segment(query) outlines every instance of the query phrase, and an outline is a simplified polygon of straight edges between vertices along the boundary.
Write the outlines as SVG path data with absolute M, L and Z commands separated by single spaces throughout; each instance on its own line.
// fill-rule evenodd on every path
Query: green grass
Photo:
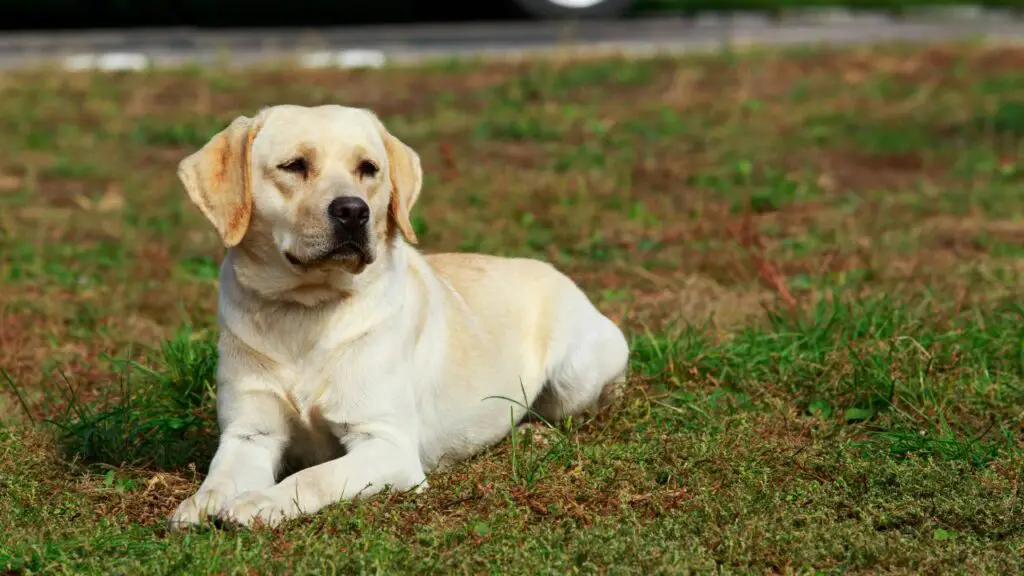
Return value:
M 959 45 L 751 53 L 669 59 L 478 64 L 370 71 L 188 71 L 101 75 L 18 73 L 0 82 L 0 133 L 8 145 L 0 175 L 0 568 L 12 573 L 704 573 L 1016 573 L 1024 569 L 1024 449 L 1024 266 L 1022 49 Z M 571 275 L 632 339 L 632 370 L 625 396 L 595 417 L 519 429 L 510 440 L 430 479 L 431 489 L 420 496 L 389 494 L 358 504 L 342 503 L 274 530 L 166 533 L 163 519 L 198 486 L 217 442 L 214 400 L 217 238 L 180 189 L 173 166 L 233 117 L 278 102 L 370 106 L 422 156 L 427 182 L 413 220 L 425 251 L 472 250 L 549 259 Z

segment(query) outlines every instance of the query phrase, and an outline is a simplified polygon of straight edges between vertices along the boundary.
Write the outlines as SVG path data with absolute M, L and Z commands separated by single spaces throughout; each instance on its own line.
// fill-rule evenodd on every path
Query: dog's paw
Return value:
M 241 494 L 227 503 L 218 515 L 218 520 L 250 528 L 259 526 L 266 527 L 273 527 L 294 515 L 295 511 L 289 502 L 280 502 L 269 494 L 263 491 L 251 491 Z
M 228 496 L 220 491 L 212 490 L 199 492 L 182 502 L 168 519 L 167 526 L 169 530 L 179 530 L 202 524 L 215 517 L 229 500 Z

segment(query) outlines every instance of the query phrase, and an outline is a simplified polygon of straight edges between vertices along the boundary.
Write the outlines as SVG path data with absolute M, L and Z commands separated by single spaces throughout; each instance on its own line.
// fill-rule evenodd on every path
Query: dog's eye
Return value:
M 357 171 L 361 177 L 373 177 L 380 171 L 377 165 L 371 161 L 367 160 L 363 160 L 357 167 Z
M 289 161 L 278 166 L 279 169 L 288 172 L 305 175 L 308 171 L 308 164 L 305 158 L 300 157 Z

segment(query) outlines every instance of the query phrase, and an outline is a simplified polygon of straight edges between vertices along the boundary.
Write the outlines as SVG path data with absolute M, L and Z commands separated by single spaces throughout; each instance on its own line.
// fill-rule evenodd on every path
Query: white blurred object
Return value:
M 77 71 L 95 69 L 105 71 L 123 71 L 127 70 L 136 71 L 147 69 L 150 60 L 142 53 L 113 52 L 100 54 L 77 54 L 63 59 L 63 67 L 68 70 Z
M 549 0 L 551 3 L 561 7 L 572 9 L 583 9 L 591 7 L 601 3 L 604 0 Z
M 384 66 L 387 60 L 385 54 L 378 50 L 356 49 L 332 52 L 324 51 L 303 54 L 300 58 L 301 65 L 307 68 L 325 68 L 329 67 L 350 68 L 378 68 Z
M 636 4 L 637 0 L 510 0 L 520 9 L 533 18 L 539 20 L 562 20 L 591 19 L 617 19 L 623 17 Z

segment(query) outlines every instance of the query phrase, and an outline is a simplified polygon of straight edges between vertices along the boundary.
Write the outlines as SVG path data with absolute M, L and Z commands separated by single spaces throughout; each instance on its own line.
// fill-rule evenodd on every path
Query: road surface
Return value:
M 901 19 L 879 14 L 852 15 L 844 12 L 809 12 L 774 20 L 753 14 L 687 19 L 673 16 L 635 20 L 575 23 L 540 23 L 532 22 L 353 27 L 349 28 L 216 30 L 184 29 L 137 29 L 118 31 L 38 32 L 0 33 L 0 69 L 55 64 L 68 68 L 136 69 L 151 66 L 173 66 L 185 64 L 223 64 L 244 66 L 289 59 L 302 66 L 379 66 L 386 62 L 409 62 L 466 57 L 520 57 L 531 53 L 561 51 L 617 51 L 630 53 L 681 52 L 736 46 L 823 43 L 843 45 L 881 41 L 943 41 L 981 39 L 1009 42 L 1024 42 L 1024 19 L 1007 11 L 966 11 Z

